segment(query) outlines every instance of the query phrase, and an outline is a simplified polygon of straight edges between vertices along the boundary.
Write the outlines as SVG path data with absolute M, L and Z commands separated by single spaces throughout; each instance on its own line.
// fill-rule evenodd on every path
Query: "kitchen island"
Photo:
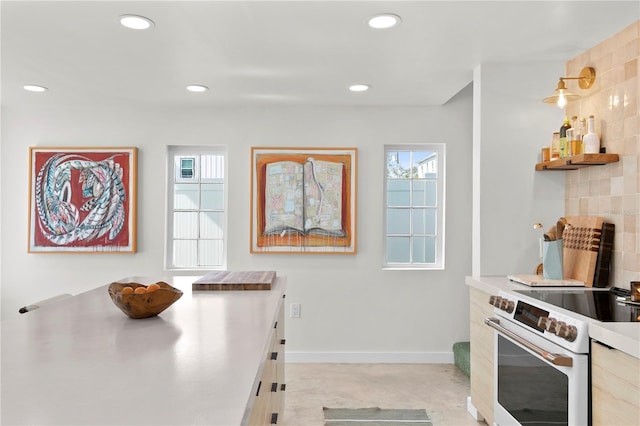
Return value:
M 106 285 L 33 311 L 2 323 L 2 355 L 1 424 L 74 425 L 233 425 L 270 423 L 272 412 L 277 413 L 282 401 L 265 405 L 256 395 L 273 391 L 272 383 L 263 386 L 260 381 L 266 373 L 276 378 L 273 352 L 277 353 L 279 368 L 283 368 L 284 349 L 280 347 L 283 328 L 282 306 L 286 278 L 278 277 L 269 291 L 191 291 L 191 283 L 199 277 L 174 277 L 166 278 L 132 277 L 121 281 L 148 284 L 162 280 L 183 291 L 183 297 L 157 317 L 136 320 L 128 318 L 111 302 Z M 275 392 L 285 389 L 280 382 Z M 282 369 L 277 376 L 283 379 Z

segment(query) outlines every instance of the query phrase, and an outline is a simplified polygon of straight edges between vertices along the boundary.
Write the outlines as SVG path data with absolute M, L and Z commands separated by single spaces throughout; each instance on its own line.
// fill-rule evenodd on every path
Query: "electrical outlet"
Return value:
M 300 318 L 300 304 L 298 303 L 291 303 L 290 306 L 290 318 Z

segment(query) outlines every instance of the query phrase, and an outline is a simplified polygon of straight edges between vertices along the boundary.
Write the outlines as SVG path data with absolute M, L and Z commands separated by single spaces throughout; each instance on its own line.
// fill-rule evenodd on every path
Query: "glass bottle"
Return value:
M 586 118 L 582 117 L 581 119 L 580 117 L 580 123 L 579 127 L 581 136 L 581 145 L 580 143 L 581 149 L 581 153 L 584 153 L 584 141 L 583 143 L 584 136 L 587 132 L 587 127 Z
M 566 134 L 567 130 L 571 128 L 570 122 L 568 117 L 565 117 L 562 126 L 560 127 L 559 154 L 560 158 L 564 158 L 568 156 L 567 141 L 567 136 Z
M 573 156 L 582 154 L 582 138 L 583 132 L 579 122 L 577 116 L 572 116 L 572 128 L 573 130 L 571 142 L 571 155 Z
M 551 150 L 551 156 L 550 154 L 551 160 L 557 160 L 559 157 L 559 147 L 560 133 L 558 132 L 554 132 L 552 137 Z
M 576 154 L 573 153 L 572 145 L 574 137 L 574 128 L 570 128 L 566 130 L 566 157 L 570 157 Z
M 599 136 L 595 132 L 595 120 L 593 115 L 590 115 L 587 122 L 588 124 L 587 133 L 583 136 L 584 154 L 596 154 L 600 152 L 600 140 Z

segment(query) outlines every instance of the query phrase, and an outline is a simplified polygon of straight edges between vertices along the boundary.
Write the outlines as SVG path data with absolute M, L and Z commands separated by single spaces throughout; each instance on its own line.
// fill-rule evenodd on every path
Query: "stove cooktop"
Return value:
M 640 322 L 640 305 L 634 304 L 623 303 L 621 299 L 628 299 L 628 294 L 618 289 L 568 289 L 566 290 L 514 290 L 516 292 L 561 308 L 604 322 Z

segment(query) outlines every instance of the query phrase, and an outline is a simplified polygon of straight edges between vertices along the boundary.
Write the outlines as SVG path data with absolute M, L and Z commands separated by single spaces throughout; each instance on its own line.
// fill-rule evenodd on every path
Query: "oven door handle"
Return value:
M 501 326 L 499 318 L 485 318 L 484 323 L 489 326 L 532 351 L 542 358 L 555 365 L 568 367 L 572 367 L 573 363 L 573 358 L 557 354 L 551 353 L 528 341 L 520 336 Z

